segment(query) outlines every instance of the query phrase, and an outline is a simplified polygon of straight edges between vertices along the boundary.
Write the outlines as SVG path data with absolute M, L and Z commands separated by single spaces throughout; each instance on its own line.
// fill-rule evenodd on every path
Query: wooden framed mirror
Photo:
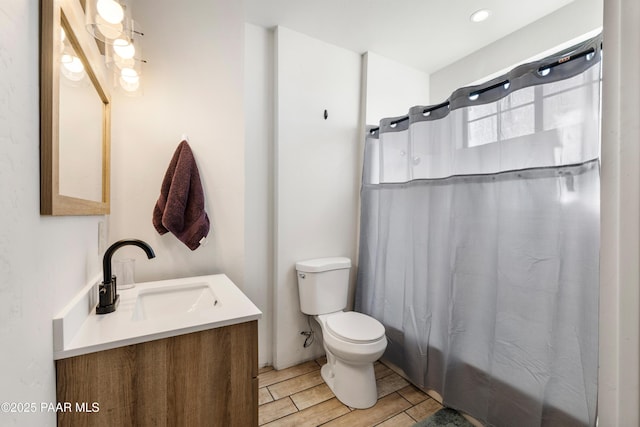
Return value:
M 100 215 L 110 213 L 110 116 L 111 102 L 105 65 L 96 42 L 84 27 L 84 12 L 79 0 L 41 0 L 40 5 L 40 101 L 41 127 L 40 131 L 41 175 L 41 215 Z

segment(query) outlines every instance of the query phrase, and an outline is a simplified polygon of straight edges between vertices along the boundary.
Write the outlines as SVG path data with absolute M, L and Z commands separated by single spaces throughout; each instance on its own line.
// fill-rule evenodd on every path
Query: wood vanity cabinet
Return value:
M 59 426 L 164 426 L 168 427 L 181 426 L 240 426 L 258 426 L 257 337 L 257 320 L 238 324 L 57 360 L 56 364 L 58 409 L 57 418 Z

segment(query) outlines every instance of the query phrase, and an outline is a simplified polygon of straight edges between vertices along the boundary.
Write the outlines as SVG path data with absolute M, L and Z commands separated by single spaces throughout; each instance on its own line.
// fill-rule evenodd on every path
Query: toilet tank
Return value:
M 306 314 L 312 315 L 332 313 L 343 310 L 347 305 L 349 282 L 349 274 L 351 263 L 350 258 L 338 257 L 331 257 L 296 262 L 297 277 L 301 311 Z

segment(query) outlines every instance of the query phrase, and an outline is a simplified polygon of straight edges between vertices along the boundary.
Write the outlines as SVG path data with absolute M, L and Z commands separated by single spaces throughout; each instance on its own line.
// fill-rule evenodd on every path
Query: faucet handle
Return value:
M 115 311 L 119 302 L 119 296 L 116 291 L 116 276 L 112 276 L 112 280 L 108 283 L 100 283 L 98 293 L 99 303 L 96 307 L 96 314 L 104 314 L 109 313 Z

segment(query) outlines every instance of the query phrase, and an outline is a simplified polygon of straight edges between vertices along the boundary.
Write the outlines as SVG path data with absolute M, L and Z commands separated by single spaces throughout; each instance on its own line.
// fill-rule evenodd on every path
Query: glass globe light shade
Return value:
M 110 23 L 103 18 L 99 15 L 96 15 L 96 26 L 100 32 L 105 38 L 110 39 L 115 39 L 122 35 L 123 31 L 123 23 Z
M 135 48 L 132 43 L 126 40 L 119 38 L 114 41 L 113 46 L 114 52 L 123 59 L 129 59 L 134 57 L 135 53 Z
M 124 11 L 122 7 L 119 3 L 114 0 L 97 0 L 96 8 L 100 17 L 101 17 L 107 22 L 111 24 L 116 24 L 121 23 L 124 18 Z
M 62 66 L 60 70 L 63 75 L 68 79 L 72 81 L 77 82 L 83 79 L 85 75 L 85 71 L 84 66 L 82 62 L 78 57 L 68 54 L 63 54 L 61 57 Z
M 121 86 L 125 91 L 130 92 L 134 92 L 139 88 L 140 84 L 140 78 L 136 70 L 129 68 L 123 68 L 120 75 L 119 82 Z

